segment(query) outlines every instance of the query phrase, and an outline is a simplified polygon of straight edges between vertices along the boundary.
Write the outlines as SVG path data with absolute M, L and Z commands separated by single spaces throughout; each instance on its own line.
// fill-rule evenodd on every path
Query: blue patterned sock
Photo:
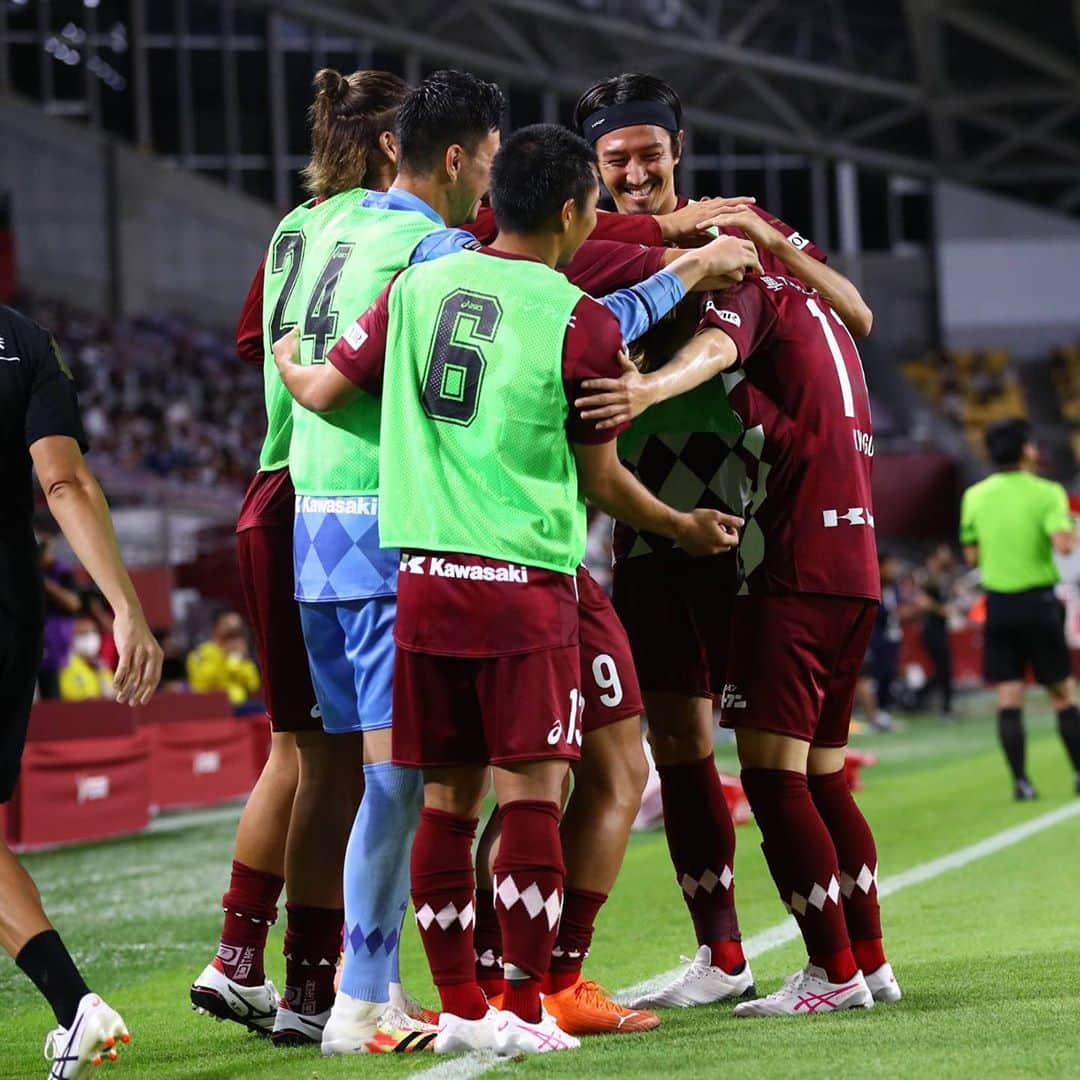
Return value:
M 422 775 L 419 770 L 397 767 L 388 761 L 364 766 L 365 791 L 347 846 L 344 868 L 345 918 L 345 949 L 340 990 L 354 999 L 376 1002 L 389 1001 L 389 981 L 398 981 L 398 950 L 403 912 L 409 896 L 410 875 L 409 856 L 422 800 Z

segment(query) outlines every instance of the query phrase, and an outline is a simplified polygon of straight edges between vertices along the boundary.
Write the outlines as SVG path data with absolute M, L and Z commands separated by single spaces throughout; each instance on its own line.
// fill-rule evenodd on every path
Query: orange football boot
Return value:
M 616 1034 L 648 1031 L 660 1025 L 660 1018 L 653 1012 L 625 1008 L 613 1000 L 599 984 L 580 976 L 576 983 L 556 993 L 545 995 L 542 1000 L 544 1008 L 554 1019 L 563 1032 L 573 1035 Z

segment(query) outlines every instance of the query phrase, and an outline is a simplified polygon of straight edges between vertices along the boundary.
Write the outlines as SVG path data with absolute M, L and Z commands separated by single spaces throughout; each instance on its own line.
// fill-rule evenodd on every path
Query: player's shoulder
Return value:
M 605 304 L 581 290 L 577 290 L 579 295 L 568 318 L 568 329 L 596 338 L 599 344 L 604 344 L 610 339 L 621 345 L 622 331 L 617 317 Z
M 55 354 L 59 367 L 70 376 L 49 330 L 28 316 L 14 308 L 0 304 L 0 355 L 9 358 L 18 357 L 19 362 L 30 367 L 38 367 Z

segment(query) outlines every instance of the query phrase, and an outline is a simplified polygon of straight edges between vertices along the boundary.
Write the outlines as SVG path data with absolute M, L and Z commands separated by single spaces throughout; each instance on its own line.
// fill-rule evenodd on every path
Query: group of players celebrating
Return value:
M 325 1054 L 489 1049 L 505 1055 L 577 1048 L 579 1035 L 646 1031 L 660 1024 L 655 1010 L 737 999 L 736 1016 L 810 1014 L 897 1000 L 901 993 L 882 949 L 874 839 L 846 784 L 843 766 L 854 689 L 880 596 L 870 487 L 873 441 L 867 388 L 853 337 L 868 334 L 872 315 L 856 290 L 809 241 L 743 197 L 687 202 L 674 187 L 683 138 L 680 99 L 652 75 L 617 75 L 583 93 L 571 129 L 541 123 L 499 138 L 505 104 L 498 88 L 462 71 L 438 71 L 412 89 L 388 72 L 321 72 L 312 109 L 313 157 L 304 175 L 312 198 L 284 217 L 251 287 L 237 334 L 241 357 L 264 366 L 269 433 L 238 523 L 240 562 L 274 726 L 271 755 L 240 821 L 219 952 L 191 987 L 192 1006 L 290 1044 L 318 1043 Z M 597 915 L 615 883 L 647 774 L 640 733 L 643 711 L 660 776 L 669 853 L 698 939 L 695 959 L 669 986 L 622 1006 L 582 973 Z M 808 966 L 760 998 L 741 944 L 734 894 L 735 834 L 713 757 L 713 705 L 736 735 L 743 780 L 775 884 L 806 940 Z M 441 1005 L 435 1015 L 401 988 L 397 954 L 409 895 Z M 613 602 L 584 570 L 587 500 L 616 520 Z M 288 895 L 283 995 L 265 976 L 263 950 L 283 887 Z M 498 805 L 475 844 L 489 783 Z M 597 212 L 602 182 L 619 212 Z

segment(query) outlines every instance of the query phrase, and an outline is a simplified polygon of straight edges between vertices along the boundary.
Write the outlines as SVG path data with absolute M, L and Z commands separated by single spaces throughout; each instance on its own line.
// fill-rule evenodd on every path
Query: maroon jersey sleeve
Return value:
M 245 298 L 236 333 L 236 347 L 239 358 L 249 365 L 261 367 L 264 361 L 262 314 L 262 304 L 265 263 L 265 256 L 260 263 Z
M 498 232 L 493 209 L 487 205 L 482 205 L 478 208 L 476 221 L 460 226 L 478 239 L 482 245 L 488 245 L 494 240 Z
M 384 289 L 365 313 L 356 320 L 330 350 L 327 358 L 344 376 L 367 392 L 376 396 L 381 394 L 388 334 L 389 312 L 389 296 L 396 277 Z
M 625 243 L 635 243 L 653 246 L 664 246 L 664 240 L 659 226 L 653 215 L 622 214 L 602 211 L 597 214 L 597 224 L 590 238 L 598 240 L 616 240 Z
M 635 244 L 604 240 L 589 239 L 584 243 L 568 266 L 563 271 L 570 281 L 589 294 L 596 297 L 637 284 L 661 269 L 665 249 L 660 247 L 645 247 Z
M 776 309 L 765 293 L 764 289 L 756 279 L 750 279 L 739 285 L 723 292 L 711 294 L 704 307 L 699 329 L 716 328 L 723 330 L 736 343 L 740 366 L 766 345 L 777 323 Z
M 827 254 L 815 244 L 792 227 L 766 210 L 756 205 L 749 207 L 758 215 L 783 234 L 795 248 L 802 251 L 816 260 L 823 263 L 827 262 Z
M 563 364 L 564 387 L 570 410 L 567 422 L 567 437 L 570 442 L 581 444 L 598 444 L 614 440 L 628 425 L 598 430 L 595 421 L 584 420 L 574 402 L 582 393 L 581 381 L 593 378 L 618 378 L 624 373 L 618 358 L 623 343 L 618 320 L 604 306 L 589 298 L 582 297 L 573 311 L 564 341 Z

